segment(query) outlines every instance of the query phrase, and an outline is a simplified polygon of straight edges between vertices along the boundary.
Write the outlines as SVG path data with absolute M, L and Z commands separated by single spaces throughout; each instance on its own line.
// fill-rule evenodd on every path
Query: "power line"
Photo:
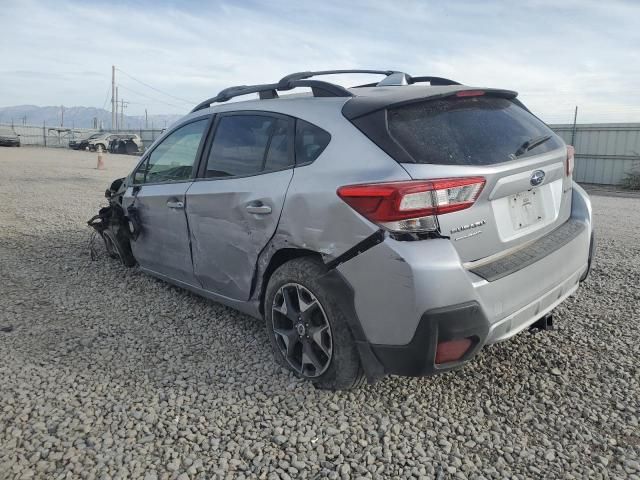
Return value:
M 109 92 L 111 89 L 111 85 L 108 85 L 107 91 L 105 97 L 102 108 L 104 110 L 106 106 L 107 102 L 109 99 Z
M 130 88 L 121 84 L 118 84 L 119 87 L 129 91 L 137 95 L 140 95 L 144 97 L 158 102 L 164 104 L 177 108 L 184 108 L 181 106 L 179 106 L 159 99 L 155 97 L 152 97 L 148 95 Z
M 187 104 L 194 104 L 198 102 L 188 100 L 178 97 L 152 86 L 147 83 L 140 80 L 134 77 L 121 69 L 116 67 L 116 69 L 130 78 L 135 81 L 157 92 Z

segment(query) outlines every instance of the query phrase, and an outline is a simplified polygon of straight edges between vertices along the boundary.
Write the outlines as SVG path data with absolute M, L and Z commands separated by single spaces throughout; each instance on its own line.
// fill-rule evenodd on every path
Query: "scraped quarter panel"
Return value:
M 303 248 L 321 253 L 327 261 L 332 260 L 375 232 L 380 228 L 367 220 L 341 200 L 337 193 L 338 188 L 345 185 L 361 183 L 406 180 L 410 178 L 406 171 L 336 111 L 335 117 L 329 120 L 313 118 L 314 124 L 330 132 L 332 136 L 330 143 L 320 156 L 311 164 L 297 167 L 287 195 L 277 235 L 287 239 L 291 247 Z

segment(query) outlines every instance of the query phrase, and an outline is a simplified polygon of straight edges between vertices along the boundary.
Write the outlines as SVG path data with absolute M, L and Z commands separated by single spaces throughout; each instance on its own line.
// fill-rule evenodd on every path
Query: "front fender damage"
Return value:
M 126 189 L 125 177 L 114 181 L 105 192 L 105 196 L 108 200 L 108 206 L 100 208 L 98 214 L 89 219 L 87 223 L 94 231 L 90 245 L 92 259 L 95 259 L 96 255 L 93 240 L 97 234 L 102 238 L 107 254 L 113 258 L 119 259 L 122 264 L 128 267 L 134 266 L 136 261 L 132 253 L 130 243 L 132 236 L 129 226 L 129 221 L 122 206 L 122 198 Z

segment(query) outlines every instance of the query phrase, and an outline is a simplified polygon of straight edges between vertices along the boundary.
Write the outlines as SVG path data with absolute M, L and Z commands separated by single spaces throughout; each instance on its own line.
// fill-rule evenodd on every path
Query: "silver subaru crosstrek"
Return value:
M 390 374 L 420 376 L 444 372 L 465 364 L 485 345 L 504 340 L 533 325 L 549 326 L 551 310 L 575 292 L 590 270 L 593 247 L 591 206 L 585 191 L 573 182 L 574 152 L 508 90 L 470 87 L 439 77 L 415 77 L 396 71 L 355 70 L 296 73 L 272 84 L 228 88 L 199 105 L 154 143 L 127 178 L 116 180 L 106 193 L 111 202 L 89 223 L 101 233 L 109 253 L 131 267 L 137 263 L 147 273 L 264 320 L 276 360 L 321 388 L 344 389 Z M 364 73 L 384 75 L 381 82 L 347 88 L 317 79 L 321 74 Z M 239 102 L 227 101 L 245 94 L 258 94 L 258 99 Z M 304 86 L 311 92 L 299 95 L 280 94 Z

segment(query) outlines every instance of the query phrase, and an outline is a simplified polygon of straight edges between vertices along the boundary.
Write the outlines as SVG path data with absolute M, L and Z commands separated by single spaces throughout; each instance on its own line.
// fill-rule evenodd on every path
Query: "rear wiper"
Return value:
M 517 157 L 527 152 L 551 139 L 553 135 L 544 135 L 525 141 L 518 149 L 513 155 Z

